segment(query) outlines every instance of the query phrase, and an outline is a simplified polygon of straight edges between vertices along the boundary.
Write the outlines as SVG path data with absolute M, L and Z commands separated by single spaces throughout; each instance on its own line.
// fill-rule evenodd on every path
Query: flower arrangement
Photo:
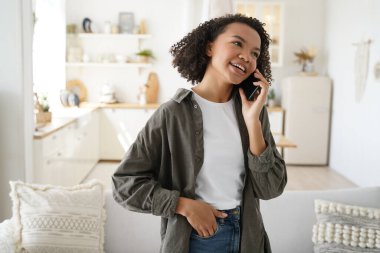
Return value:
M 34 99 L 35 115 L 35 119 L 37 124 L 45 124 L 51 122 L 52 115 L 50 111 L 49 110 L 50 108 L 47 96 L 45 95 L 39 95 L 36 93 L 34 93 Z
M 297 52 L 293 52 L 296 57 L 295 63 L 296 62 L 302 65 L 302 72 L 309 72 L 313 70 L 307 69 L 307 66 L 312 64 L 316 56 L 317 51 L 316 50 L 315 48 L 303 48 L 299 51 Z

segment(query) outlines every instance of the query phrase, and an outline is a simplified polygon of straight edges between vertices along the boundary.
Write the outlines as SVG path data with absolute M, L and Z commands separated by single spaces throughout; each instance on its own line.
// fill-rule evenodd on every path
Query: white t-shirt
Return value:
M 193 92 L 195 100 L 201 108 L 203 121 L 204 155 L 204 163 L 197 177 L 195 189 L 196 197 L 210 204 L 217 209 L 222 210 L 234 208 L 241 204 L 244 178 L 245 174 L 244 162 L 244 158 L 240 133 L 232 99 L 225 103 L 217 103 L 206 100 Z

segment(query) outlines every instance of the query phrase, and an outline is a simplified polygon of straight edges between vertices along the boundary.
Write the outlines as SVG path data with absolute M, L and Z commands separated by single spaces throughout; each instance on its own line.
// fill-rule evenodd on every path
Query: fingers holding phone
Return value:
M 259 98 L 266 98 L 268 91 L 270 85 L 263 75 L 260 73 L 259 69 L 256 69 L 250 76 L 237 86 L 243 89 L 246 99 L 250 101 L 255 101 Z

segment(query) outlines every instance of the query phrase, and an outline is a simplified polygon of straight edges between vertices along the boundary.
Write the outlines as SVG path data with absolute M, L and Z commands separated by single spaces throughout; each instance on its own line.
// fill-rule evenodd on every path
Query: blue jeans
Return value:
M 191 234 L 190 241 L 189 253 L 238 253 L 240 244 L 240 207 L 229 210 L 221 210 L 229 215 L 225 218 L 216 218 L 217 224 L 217 229 L 215 233 L 211 236 L 207 237 L 202 237 L 197 234 L 196 230 L 193 229 Z

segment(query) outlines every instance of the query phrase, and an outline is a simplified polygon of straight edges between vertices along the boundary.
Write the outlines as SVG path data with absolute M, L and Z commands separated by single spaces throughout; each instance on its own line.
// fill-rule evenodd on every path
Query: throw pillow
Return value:
M 101 182 L 94 180 L 87 183 L 70 187 L 31 184 L 20 182 L 10 182 L 11 187 L 11 191 L 10 195 L 13 203 L 13 216 L 15 223 L 15 240 L 17 252 L 40 253 L 48 252 L 63 253 L 73 252 L 84 253 L 97 253 L 104 252 L 104 228 L 105 218 L 103 186 Z
M 317 222 L 313 228 L 313 235 L 314 249 L 315 253 L 337 252 L 344 253 L 355 253 L 364 252 L 368 253 L 375 252 L 380 253 L 380 209 L 357 206 L 349 205 L 323 200 L 315 200 L 315 211 L 317 218 Z

